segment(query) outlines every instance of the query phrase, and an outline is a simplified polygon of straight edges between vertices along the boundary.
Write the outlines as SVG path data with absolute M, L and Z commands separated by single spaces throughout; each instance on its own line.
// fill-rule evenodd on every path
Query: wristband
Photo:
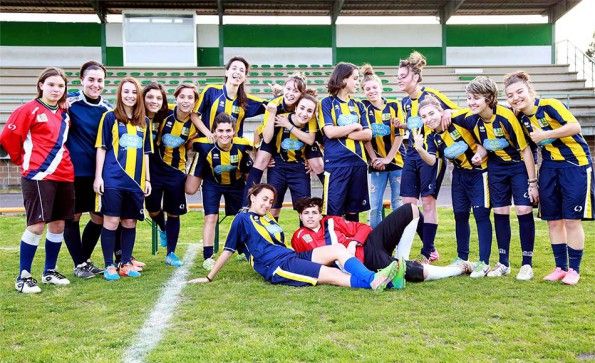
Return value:
M 207 275 L 205 276 L 208 281 L 211 282 L 213 281 L 211 278 L 210 279 L 208 275 Z

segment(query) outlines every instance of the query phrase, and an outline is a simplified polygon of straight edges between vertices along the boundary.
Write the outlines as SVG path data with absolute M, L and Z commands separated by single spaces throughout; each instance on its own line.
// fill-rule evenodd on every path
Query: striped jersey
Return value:
M 117 120 L 113 111 L 108 111 L 103 116 L 100 122 L 96 143 L 96 148 L 102 147 L 106 150 L 105 160 L 102 173 L 104 182 L 104 187 L 108 189 L 138 190 L 145 191 L 146 168 L 143 155 L 153 153 L 153 144 L 151 140 L 151 131 L 148 127 L 135 126 L 128 122 L 125 123 Z M 148 119 L 146 119 L 147 125 L 150 125 Z
M 275 146 L 276 154 L 275 156 L 286 162 L 305 162 L 305 152 L 307 147 L 309 146 L 300 140 L 286 128 L 282 127 L 275 127 L 274 131 L 273 142 Z M 306 124 L 300 127 L 296 126 L 293 120 L 295 113 L 290 113 L 285 115 L 287 116 L 289 121 L 295 128 L 307 133 L 315 134 L 317 130 L 316 120 L 313 118 Z
M 231 146 L 230 150 L 226 151 L 220 148 L 216 143 L 211 143 L 207 137 L 202 137 L 197 139 L 193 140 L 193 149 L 197 152 L 189 172 L 192 175 L 201 177 L 209 181 L 222 185 L 243 185 L 244 181 L 243 174 L 249 172 L 251 165 L 250 151 L 253 149 L 250 141 L 244 138 L 234 137 Z
M 186 169 L 187 155 L 187 143 L 193 138 L 197 132 L 189 117 L 184 120 L 178 120 L 176 116 L 176 109 L 170 110 L 168 116 L 157 126 L 159 127 L 155 141 L 155 147 L 156 151 L 154 156 L 162 161 L 162 164 L 166 165 L 174 169 L 184 173 Z
M 477 151 L 478 147 L 473 133 L 474 121 L 473 115 L 469 109 L 461 109 L 453 112 L 451 116 L 451 123 L 446 130 L 436 133 L 434 140 L 437 149 L 453 163 L 456 168 L 470 170 L 474 169 L 479 170 L 483 170 L 487 168 L 487 158 L 484 159 L 481 165 L 477 166 L 472 163 L 471 160 Z M 457 156 L 453 158 L 449 156 L 449 149 L 460 148 L 461 152 L 456 152 Z
M 70 124 L 69 114 L 59 107 L 53 108 L 36 99 L 17 108 L 10 116 L 0 136 L 0 145 L 5 149 L 13 163 L 20 166 L 22 177 L 31 180 L 47 180 L 65 182 L 74 182 L 74 170 L 69 151 L 65 146 Z
M 372 131 L 372 138 L 371 143 L 374 150 L 378 156 L 383 158 L 387 156 L 394 143 L 397 136 L 404 136 L 404 130 L 395 127 L 391 121 L 393 119 L 402 119 L 403 117 L 400 104 L 396 101 L 390 101 L 384 100 L 384 108 L 380 109 L 376 107 L 368 100 L 362 101 L 366 109 L 369 124 Z M 403 156 L 405 152 L 405 146 L 401 144 L 392 161 L 385 166 L 385 171 L 391 171 L 401 169 L 404 163 Z M 377 171 L 374 168 L 369 170 Z

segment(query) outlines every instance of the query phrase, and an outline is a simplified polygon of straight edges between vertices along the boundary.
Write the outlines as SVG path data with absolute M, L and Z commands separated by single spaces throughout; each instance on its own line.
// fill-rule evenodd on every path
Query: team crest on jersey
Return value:
M 501 128 L 494 128 L 493 131 L 495 136 L 498 137 L 503 137 L 504 135 L 503 129 Z
M 312 237 L 308 234 L 304 234 L 306 235 L 302 235 L 304 236 L 302 237 L 305 242 L 310 243 L 313 241 Z
M 455 140 L 459 139 L 460 137 L 461 139 L 461 135 L 458 130 L 455 129 L 449 133 L 451 137 Z
M 539 124 L 541 128 L 544 128 L 549 126 L 549 124 L 546 118 L 544 116 L 543 118 L 539 118 L 538 120 L 538 124 Z
M 42 113 L 43 114 L 38 114 L 36 118 L 36 121 L 39 122 L 48 122 L 48 118 L 46 114 Z
M 390 113 L 383 113 L 382 116 L 382 121 L 388 121 L 392 118 L 391 117 Z
M 239 159 L 239 156 L 237 155 L 230 155 L 230 162 L 233 163 L 238 163 Z
M 181 135 L 186 136 L 190 135 L 189 134 L 189 127 L 183 127 L 181 133 Z
M 355 110 L 355 106 L 353 105 L 349 105 L 348 107 L 350 112 L 354 112 Z
M 233 105 L 232 107 L 232 111 L 230 111 L 234 114 L 239 114 L 240 110 L 240 107 L 236 105 Z

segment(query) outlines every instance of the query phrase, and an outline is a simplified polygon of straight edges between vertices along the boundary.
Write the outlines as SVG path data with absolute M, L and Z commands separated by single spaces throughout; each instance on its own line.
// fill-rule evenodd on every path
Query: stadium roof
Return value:
M 186 9 L 195 10 L 198 15 L 235 15 L 258 16 L 268 15 L 305 16 L 330 16 L 333 22 L 340 16 L 437 16 L 444 22 L 454 15 L 541 15 L 548 16 L 550 22 L 554 22 L 582 0 L 294 0 L 290 1 L 278 0 L 243 0 L 238 1 L 224 0 L 165 0 L 161 1 L 101 0 L 1 0 L 0 4 L 0 12 L 11 13 L 31 13 L 97 14 L 104 23 L 106 14 L 119 14 L 126 9 Z

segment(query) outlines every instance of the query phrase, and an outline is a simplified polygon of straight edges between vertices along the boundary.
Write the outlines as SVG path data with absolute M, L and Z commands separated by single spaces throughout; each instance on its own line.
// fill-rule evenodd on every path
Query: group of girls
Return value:
M 24 202 L 27 212 L 27 227 L 21 239 L 20 271 L 14 287 L 21 292 L 33 293 L 41 291 L 31 273 L 31 264 L 45 224 L 49 224 L 42 282 L 63 285 L 70 282 L 54 268 L 63 238 L 73 259 L 75 277 L 89 278 L 102 273 L 106 280 L 140 276 L 144 264 L 133 257 L 137 221 L 144 219 L 144 205 L 158 227 L 161 245 L 167 248 L 165 263 L 177 267 L 184 264 L 175 253 L 180 229 L 180 216 L 187 212 L 185 194 L 202 189 L 205 217 L 203 233 L 203 268 L 216 271 L 222 266 L 212 256 L 221 195 L 225 198 L 225 215 L 235 215 L 245 204 L 253 215 L 237 229 L 253 228 L 269 243 L 277 244 L 278 218 L 286 190 L 291 190 L 293 203 L 311 194 L 309 172 L 315 173 L 324 184 L 322 213 L 357 221 L 359 213 L 369 209 L 372 228 L 381 222 L 384 189 L 390 184 L 392 207 L 395 211 L 401 202 L 417 204 L 421 198 L 424 220 L 418 231 L 422 241 L 420 262 L 429 263 L 439 258 L 434 242 L 438 226 L 436 200 L 445 171 L 445 157 L 454 163 L 452 195 L 457 241 L 457 265 L 469 260 L 469 216 L 472 209 L 478 228 L 479 258 L 471 277 L 509 275 L 509 247 L 511 237 L 509 215 L 513 197 L 518 219 L 523 259 L 517 279 L 526 280 L 533 278 L 532 259 L 535 231 L 532 209 L 541 200 L 541 219 L 547 220 L 557 268 L 544 279 L 572 284 L 578 283 L 584 236 L 581 220 L 592 218 L 592 158 L 577 121 L 559 100 L 537 98 L 527 74 L 519 71 L 505 77 L 505 95 L 512 110 L 498 104 L 498 88 L 490 78 L 479 77 L 466 86 L 468 109 L 462 109 L 438 91 L 421 85 L 424 57 L 416 52 L 399 64 L 396 82 L 405 96 L 399 103 L 382 97 L 382 83 L 368 64 L 360 69 L 349 63 L 338 63 L 327 84 L 329 95 L 319 101 L 300 75 L 290 76 L 282 88 L 284 94 L 268 102 L 248 94 L 244 87 L 249 67 L 247 60 L 235 56 L 226 63 L 224 85 L 209 85 L 199 94 L 194 84 L 181 84 L 174 93 L 175 103 L 170 105 L 163 87 L 155 82 L 142 89 L 138 81 L 128 76 L 119 83 L 114 109 L 101 98 L 107 69 L 93 60 L 84 64 L 79 72 L 83 89 L 67 95 L 66 77 L 59 68 L 47 68 L 37 80 L 38 97 L 13 112 L 0 138 L 14 163 L 21 166 Z M 288 275 L 301 268 L 320 282 L 347 284 L 341 276 L 329 276 L 318 267 L 285 261 Z M 243 119 L 263 114 L 264 118 L 255 135 L 256 143 L 243 138 Z M 238 233 L 229 236 L 225 252 L 250 249 L 253 242 L 244 240 L 251 233 Z M 489 214 L 492 206 L 500 261 L 493 267 L 489 265 L 492 230 Z M 96 267 L 90 258 L 100 237 L 105 268 Z M 343 253 L 336 251 L 323 257 L 297 256 L 322 265 Z M 543 160 L 538 179 L 534 151 L 540 148 Z M 91 216 L 81 235 L 79 221 L 85 211 Z M 355 100 L 361 72 L 364 101 Z M 189 150 L 197 153 L 186 175 Z M 269 187 L 259 183 L 266 168 Z M 404 143 L 405 128 L 409 130 L 409 139 Z M 386 271 L 387 276 L 394 274 L 394 266 Z

